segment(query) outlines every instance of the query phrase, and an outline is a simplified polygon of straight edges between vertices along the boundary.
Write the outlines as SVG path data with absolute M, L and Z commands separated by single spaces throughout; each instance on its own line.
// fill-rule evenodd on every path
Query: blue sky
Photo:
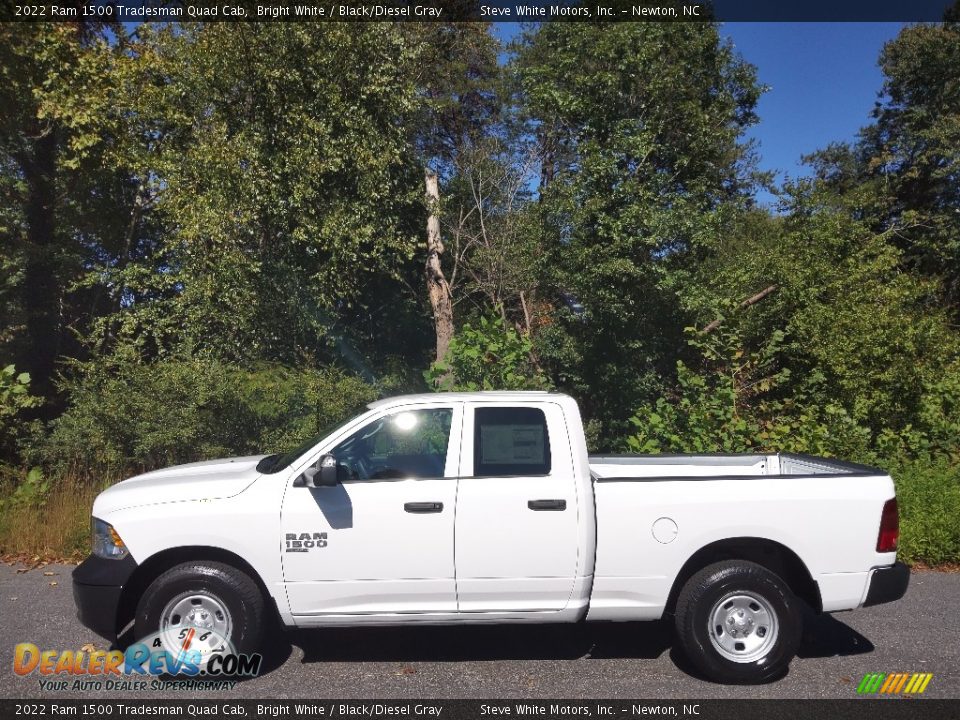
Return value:
M 897 23 L 725 23 L 720 32 L 730 39 L 746 60 L 757 66 L 759 81 L 771 87 L 758 104 L 759 122 L 748 135 L 758 140 L 761 168 L 777 171 L 779 181 L 787 174 L 794 177 L 807 173 L 800 163 L 801 156 L 823 147 L 833 141 L 853 140 L 859 128 L 867 124 L 882 85 L 882 75 L 876 62 L 884 43 L 894 38 L 904 25 Z
M 898 23 L 834 23 L 726 23 L 721 26 L 721 35 L 732 40 L 736 48 L 746 60 L 756 65 L 760 82 L 770 87 L 758 105 L 759 122 L 747 135 L 759 141 L 760 168 L 775 171 L 780 182 L 788 175 L 794 177 L 807 173 L 799 158 L 834 141 L 853 141 L 858 130 L 868 122 L 882 84 L 882 75 L 876 63 L 884 43 L 895 37 L 904 24 Z M 504 40 L 511 38 L 521 29 L 518 24 L 501 23 L 494 30 Z M 762 192 L 759 198 L 763 203 L 771 198 Z

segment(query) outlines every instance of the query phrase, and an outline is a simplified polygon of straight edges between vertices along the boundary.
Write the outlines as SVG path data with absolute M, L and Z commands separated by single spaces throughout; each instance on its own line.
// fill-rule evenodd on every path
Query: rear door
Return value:
M 573 460 L 562 408 L 553 402 L 525 404 L 495 403 L 468 404 L 465 409 L 455 532 L 455 548 L 458 609 L 463 612 L 563 610 L 571 595 L 578 562 L 578 513 Z
M 334 487 L 311 488 L 291 486 L 286 489 L 281 518 L 284 581 L 291 609 L 299 624 L 309 624 L 309 616 L 415 613 L 456 612 L 453 542 L 462 405 L 455 402 L 398 408 L 371 419 L 339 441 L 328 451 L 336 457 L 343 480 Z

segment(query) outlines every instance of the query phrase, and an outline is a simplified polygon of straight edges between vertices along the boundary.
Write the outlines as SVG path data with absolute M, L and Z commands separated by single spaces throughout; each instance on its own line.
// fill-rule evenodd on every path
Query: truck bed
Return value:
M 896 557 L 875 551 L 883 503 L 895 495 L 892 479 L 885 471 L 851 463 L 804 455 L 783 453 L 777 454 L 634 455 L 590 456 L 588 460 L 593 480 L 597 534 L 596 561 L 589 620 L 659 619 L 674 580 L 692 554 L 715 543 L 738 539 L 761 539 L 789 549 L 805 564 L 822 597 L 823 611 L 853 609 L 862 603 L 872 568 L 891 564 Z
M 716 479 L 752 476 L 776 477 L 821 476 L 867 476 L 884 475 L 883 471 L 854 463 L 806 455 L 787 453 L 774 454 L 628 455 L 589 455 L 589 463 L 594 481 L 654 481 L 668 479 Z

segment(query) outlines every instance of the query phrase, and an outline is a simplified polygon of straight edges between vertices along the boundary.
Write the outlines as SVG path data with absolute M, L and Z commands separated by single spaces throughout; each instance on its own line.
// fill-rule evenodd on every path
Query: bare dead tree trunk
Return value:
M 436 345 L 436 360 L 443 361 L 453 335 L 453 309 L 450 287 L 443 273 L 441 262 L 444 249 L 441 237 L 438 210 L 439 200 L 438 177 L 432 169 L 425 168 L 425 188 L 428 211 L 427 230 L 427 254 L 425 266 L 426 283 L 435 321 Z
M 531 322 L 531 317 L 525 297 L 525 293 L 521 290 L 519 293 L 519 297 L 524 316 L 525 326 L 525 332 L 528 337 L 530 336 L 532 331 Z

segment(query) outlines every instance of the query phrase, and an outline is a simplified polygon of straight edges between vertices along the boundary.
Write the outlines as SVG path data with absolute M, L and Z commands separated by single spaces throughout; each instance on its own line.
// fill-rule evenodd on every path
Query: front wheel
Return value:
M 137 638 L 154 638 L 153 642 L 175 658 L 185 650 L 199 654 L 199 667 L 205 667 L 213 655 L 227 652 L 248 653 L 257 651 L 261 642 L 264 606 L 263 596 L 255 582 L 244 573 L 229 565 L 211 561 L 178 564 L 157 577 L 147 589 L 138 603 L 134 631 Z
M 676 633 L 685 655 L 710 679 L 725 683 L 760 683 L 776 678 L 785 671 L 799 647 L 802 631 L 802 622 L 798 600 L 780 577 L 762 566 L 748 561 L 725 561 L 708 566 L 689 579 L 681 591 L 676 604 Z

